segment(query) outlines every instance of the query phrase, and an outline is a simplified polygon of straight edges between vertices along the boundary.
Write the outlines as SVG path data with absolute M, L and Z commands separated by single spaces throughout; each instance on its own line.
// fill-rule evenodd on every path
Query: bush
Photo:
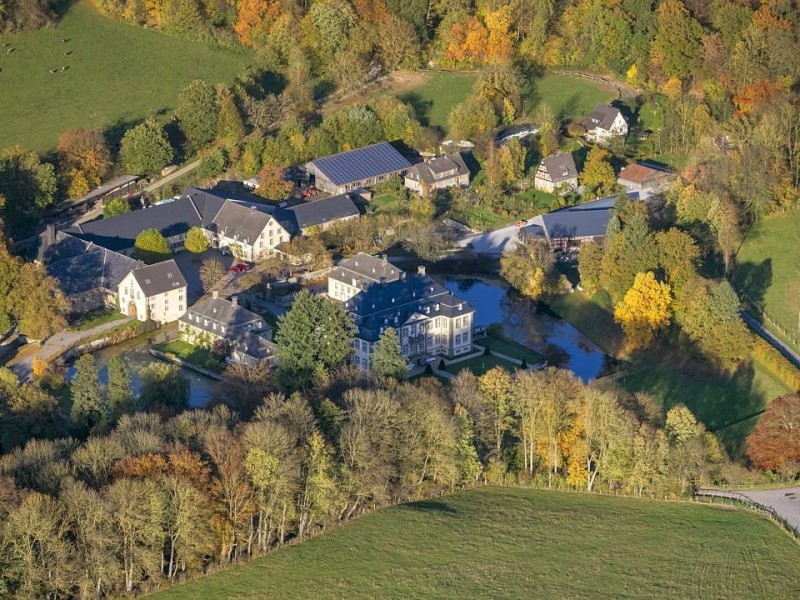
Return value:
M 763 339 L 758 338 L 753 350 L 753 356 L 757 359 L 775 376 L 782 382 L 793 390 L 800 391 L 800 371 L 787 359 L 782 354 Z

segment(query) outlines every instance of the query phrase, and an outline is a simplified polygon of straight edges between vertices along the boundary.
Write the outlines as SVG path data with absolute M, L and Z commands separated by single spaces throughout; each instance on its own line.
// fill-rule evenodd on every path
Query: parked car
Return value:
M 516 227 L 523 227 L 527 225 L 527 221 L 523 219 L 521 220 L 519 220 L 515 223 Z
M 243 263 L 233 264 L 229 269 L 229 273 L 243 273 L 249 271 L 251 268 L 249 264 Z

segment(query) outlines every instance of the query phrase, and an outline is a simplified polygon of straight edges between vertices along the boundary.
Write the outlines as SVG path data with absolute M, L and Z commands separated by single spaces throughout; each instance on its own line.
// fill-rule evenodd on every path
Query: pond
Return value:
M 154 336 L 160 341 L 164 333 L 156 331 L 138 337 L 97 351 L 94 355 L 102 383 L 107 383 L 107 364 L 113 357 L 120 356 L 131 371 L 134 394 L 139 394 L 141 383 L 138 374 L 143 368 L 154 362 L 161 362 L 159 359 L 149 354 L 150 338 Z M 219 382 L 188 369 L 182 369 L 182 373 L 190 383 L 190 392 L 189 405 L 193 408 L 201 408 L 207 405 L 212 398 Z M 70 379 L 74 376 L 75 370 L 74 363 L 68 366 L 67 374 Z
M 584 381 L 595 379 L 608 369 L 608 360 L 603 351 L 570 324 L 547 309 L 521 296 L 500 280 L 445 277 L 444 282 L 447 289 L 468 302 L 475 308 L 474 325 L 488 326 L 493 323 L 500 323 L 504 336 L 544 354 L 550 364 L 568 369 Z

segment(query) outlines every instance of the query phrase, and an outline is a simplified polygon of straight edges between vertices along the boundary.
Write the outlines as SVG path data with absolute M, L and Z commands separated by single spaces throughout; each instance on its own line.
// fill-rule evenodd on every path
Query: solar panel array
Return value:
M 411 163 L 404 157 L 387 141 L 376 144 L 355 150 L 341 153 L 312 161 L 315 166 L 329 179 L 337 185 L 344 185 L 411 168 Z

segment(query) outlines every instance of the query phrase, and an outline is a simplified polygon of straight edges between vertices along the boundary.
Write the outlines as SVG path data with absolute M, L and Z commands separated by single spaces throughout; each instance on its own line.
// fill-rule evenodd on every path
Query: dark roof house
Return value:
M 615 120 L 621 113 L 618 109 L 609 105 L 601 104 L 596 106 L 585 122 L 586 129 L 592 129 L 598 127 L 607 130 L 611 128 Z
M 188 286 L 186 280 L 174 260 L 170 259 L 165 261 L 140 267 L 132 271 L 133 276 L 145 296 L 149 297 L 171 291 L 177 288 Z
M 381 142 L 369 146 L 313 160 L 306 164 L 305 169 L 309 174 L 314 176 L 316 187 L 332 194 L 340 194 L 358 187 L 369 187 L 379 183 L 394 174 L 399 174 L 411 167 L 411 163 L 396 149 L 389 142 Z
M 335 222 L 353 219 L 360 217 L 360 211 L 351 198 L 349 194 L 341 194 L 318 200 L 307 202 L 283 209 L 283 214 L 278 216 L 279 220 L 288 224 L 287 229 L 293 233 L 306 230 L 311 227 L 316 227 L 323 230 Z
M 534 180 L 535 188 L 549 192 L 553 192 L 559 189 L 566 187 L 575 188 L 578 184 L 578 171 L 572 153 L 567 152 L 549 156 L 543 159 L 536 172 Z

